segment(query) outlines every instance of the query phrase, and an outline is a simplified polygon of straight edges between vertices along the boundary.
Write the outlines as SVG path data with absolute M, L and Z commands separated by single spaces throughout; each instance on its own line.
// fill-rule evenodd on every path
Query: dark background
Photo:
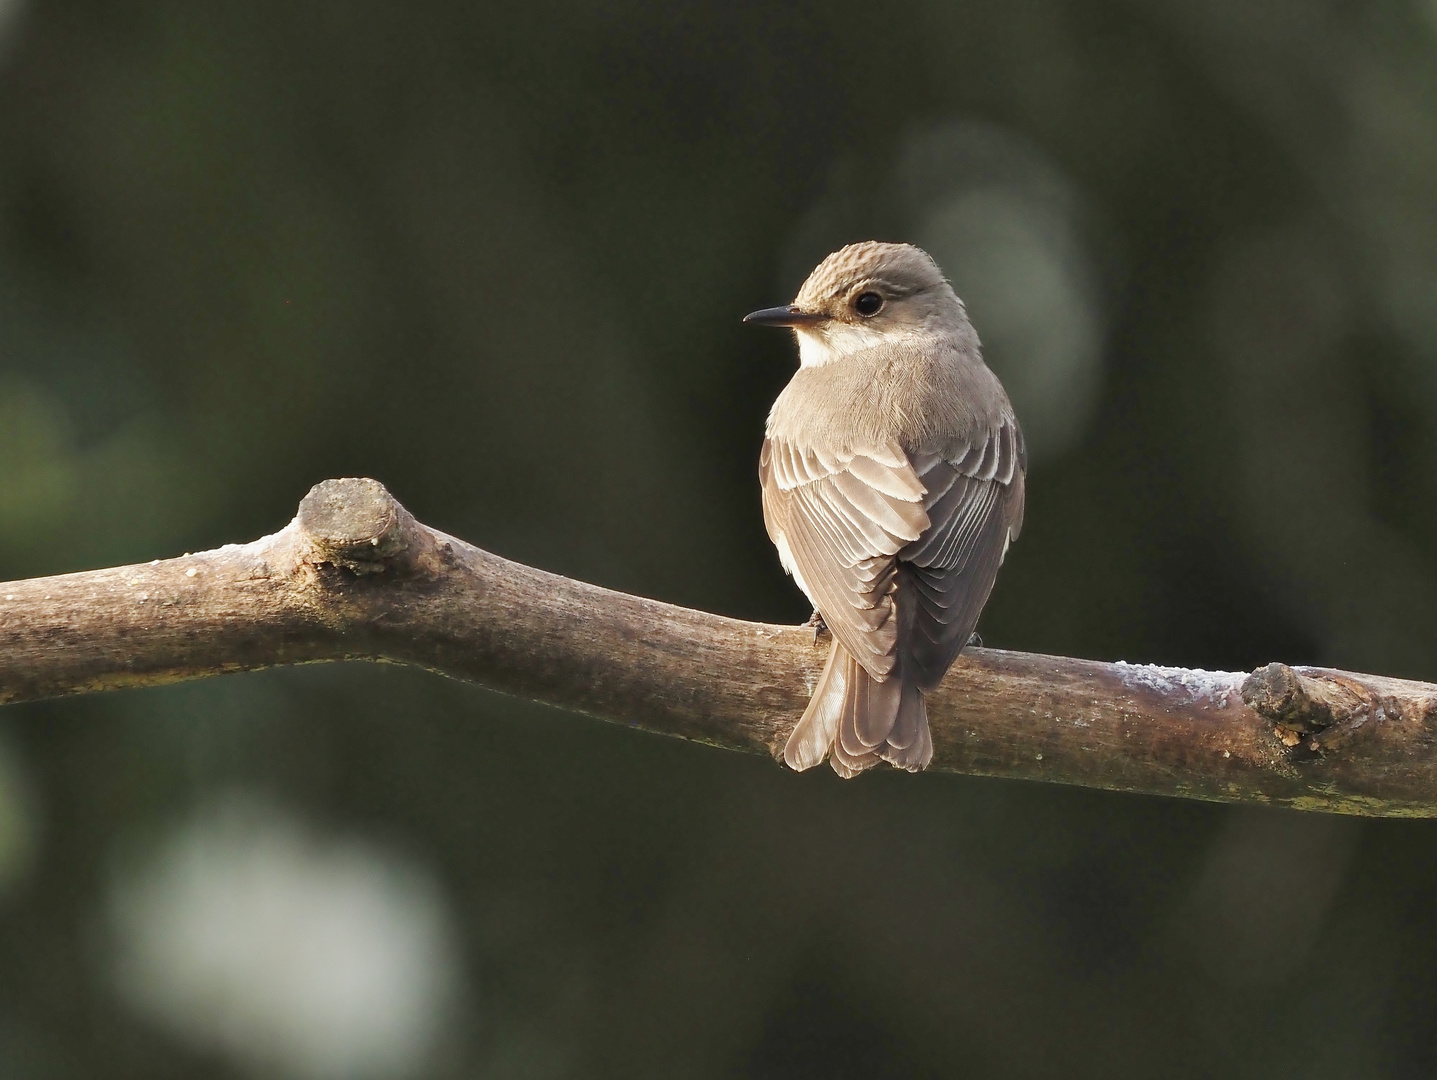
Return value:
M 1437 679 L 1437 5 L 1326 0 L 933 0 L 898 3 L 379 4 L 365 0 L 0 0 L 0 579 L 57 573 L 244 541 L 283 526 L 311 483 L 335 475 L 379 477 L 420 519 L 512 558 L 614 587 L 746 618 L 799 621 L 808 613 L 764 537 L 754 468 L 765 411 L 795 365 L 791 340 L 738 325 L 744 311 L 786 301 L 826 250 L 868 236 L 924 243 L 951 275 L 1016 402 L 1033 450 L 1028 516 L 981 626 L 991 646 L 1242 671 L 1276 658 Z M 0 719 L 0 1076 L 11 1077 L 407 1077 L 1426 1077 L 1437 1067 L 1437 833 L 1427 822 L 1365 822 L 964 778 L 877 773 L 852 783 L 595 723 L 393 667 L 302 668 L 9 710 Z

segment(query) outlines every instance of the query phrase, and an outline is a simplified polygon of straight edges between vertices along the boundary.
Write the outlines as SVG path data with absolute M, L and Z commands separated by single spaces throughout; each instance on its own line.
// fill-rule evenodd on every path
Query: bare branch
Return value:
M 828 648 L 807 629 L 738 621 L 611 591 L 513 563 L 419 524 L 377 481 L 349 479 L 321 483 L 306 496 L 290 526 L 261 540 L 166 561 L 0 584 L 0 703 L 162 683 L 279 665 L 350 659 L 398 661 L 637 728 L 776 758 L 813 685 Z M 1274 664 L 1249 676 L 974 649 L 965 653 L 930 703 L 936 770 L 1038 780 L 1217 801 L 1274 803 L 1302 809 L 1385 816 L 1437 816 L 1437 685 Z

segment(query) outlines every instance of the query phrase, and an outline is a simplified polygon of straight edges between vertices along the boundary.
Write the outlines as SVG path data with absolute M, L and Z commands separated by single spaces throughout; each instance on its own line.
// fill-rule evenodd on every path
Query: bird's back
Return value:
M 915 335 L 909 339 L 878 345 L 820 366 L 801 366 L 771 408 L 766 433 L 804 445 L 823 445 L 839 452 L 860 451 L 895 441 L 910 455 L 956 452 L 985 433 L 995 418 L 1012 418 L 1013 412 L 1002 386 L 979 357 L 944 338 Z

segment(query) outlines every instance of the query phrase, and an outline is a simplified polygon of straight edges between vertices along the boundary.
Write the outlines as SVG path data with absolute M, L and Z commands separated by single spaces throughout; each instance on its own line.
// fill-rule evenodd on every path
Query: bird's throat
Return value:
M 821 329 L 797 329 L 801 367 L 820 367 L 853 354 L 884 344 L 889 335 L 868 327 L 841 323 L 832 323 Z

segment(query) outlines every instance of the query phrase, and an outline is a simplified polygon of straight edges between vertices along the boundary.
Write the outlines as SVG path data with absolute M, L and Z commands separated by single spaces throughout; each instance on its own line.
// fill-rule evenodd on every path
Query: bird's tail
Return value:
M 927 767 L 933 752 L 924 696 L 914 680 L 899 669 L 880 681 L 869 674 L 840 643 L 834 640 L 829 658 L 808 706 L 785 746 L 785 763 L 798 772 L 818 765 L 831 753 L 830 764 L 841 777 L 850 778 L 883 760 L 912 772 Z

